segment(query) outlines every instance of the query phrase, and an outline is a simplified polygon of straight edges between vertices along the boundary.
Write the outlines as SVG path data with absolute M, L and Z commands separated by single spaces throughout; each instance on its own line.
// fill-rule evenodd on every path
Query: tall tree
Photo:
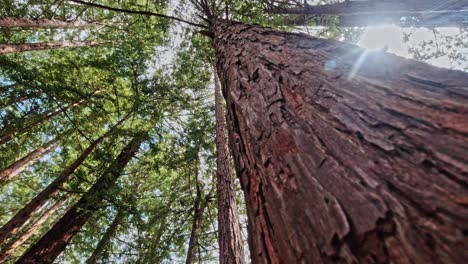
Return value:
M 468 219 L 467 198 L 468 116 L 468 74 L 434 67 L 426 64 L 379 52 L 369 52 L 349 44 L 216 19 L 211 19 L 218 70 L 227 102 L 229 134 L 237 171 L 245 194 L 248 213 L 252 263 L 298 263 L 303 262 L 324 263 L 337 262 L 412 263 L 444 262 L 463 263 L 467 258 L 466 223 Z
M 40 28 L 74 28 L 95 26 L 98 24 L 89 23 L 84 21 L 66 21 L 54 19 L 47 19 L 43 18 L 35 19 L 29 18 L 7 17 L 0 17 L 0 27 L 4 27 L 8 28 L 13 27 L 17 27 Z
M 91 256 L 87 259 L 86 263 L 89 264 L 93 264 L 97 263 L 98 259 L 108 245 L 113 236 L 115 235 L 119 226 L 122 222 L 123 221 L 125 216 L 126 216 L 126 212 L 124 210 L 120 209 L 112 222 L 106 230 L 102 237 L 99 241 L 94 250 Z
M 7 181 L 11 180 L 19 174 L 34 162 L 47 154 L 55 150 L 58 146 L 58 141 L 62 138 L 59 136 L 49 141 L 40 147 L 32 151 L 28 154 L 7 167 L 1 170 L 0 171 L 0 181 Z
M 281 14 L 300 15 L 295 23 L 300 25 L 308 21 L 313 21 L 320 26 L 328 21 L 325 17 L 337 16 L 339 26 L 355 27 L 358 26 L 370 26 L 382 24 L 395 24 L 404 27 L 464 27 L 468 26 L 468 22 L 465 18 L 468 13 L 466 9 L 468 6 L 468 2 L 458 0 L 454 1 L 422 0 L 400 1 L 402 0 L 379 1 L 372 0 L 368 1 L 349 1 L 320 5 L 314 5 L 304 4 L 292 6 L 286 6 L 279 4 L 274 4 L 267 2 L 266 12 L 272 14 Z
M 214 72 L 215 80 L 215 104 L 216 126 L 216 156 L 217 167 L 216 171 L 217 179 L 218 224 L 218 232 L 220 264 L 245 263 L 244 250 L 240 227 L 239 216 L 234 188 L 234 178 L 232 177 L 230 157 L 228 148 L 224 107 L 221 101 L 222 99 L 221 90 L 218 77 L 216 71 Z
M 68 48 L 72 48 L 93 47 L 98 46 L 103 44 L 102 42 L 95 41 L 91 42 L 57 42 L 37 43 L 15 44 L 0 44 L 0 54 L 17 53 L 29 51 L 47 50 L 52 49 Z
M 67 199 L 67 196 L 63 196 L 50 208 L 41 216 L 23 233 L 19 237 L 15 239 L 13 243 L 4 248 L 0 254 L 0 262 L 7 260 L 16 250 L 18 248 L 25 242 L 33 235 L 38 232 L 39 229 L 43 227 L 43 224 L 47 221 L 57 212 Z M 2 243 L 2 245 L 7 245 L 6 243 Z
M 78 168 L 99 145 L 103 141 L 111 135 L 121 125 L 131 116 L 131 112 L 125 116 L 103 135 L 95 140 L 80 154 L 76 160 L 72 163 L 43 190 L 11 218 L 4 226 L 0 228 L 0 245 L 16 234 L 17 231 L 51 198 L 58 193 L 59 189 L 64 183 L 68 181 L 73 174 Z
M 186 259 L 185 264 L 191 264 L 194 262 L 195 252 L 198 242 L 203 214 L 206 207 L 205 199 L 204 199 L 200 181 L 198 177 L 198 170 L 197 168 L 196 177 L 196 196 L 194 201 L 193 210 L 192 226 L 189 240 Z
M 96 182 L 82 197 L 72 208 L 68 210 L 60 220 L 40 239 L 30 248 L 26 252 L 18 261 L 20 263 L 52 263 L 70 242 L 74 235 L 78 233 L 82 227 L 93 214 L 97 210 L 102 207 L 102 204 L 107 192 L 114 186 L 116 181 L 122 173 L 128 163 L 139 149 L 140 145 L 146 138 L 142 135 L 138 135 L 131 140 L 122 150 L 112 163 Z

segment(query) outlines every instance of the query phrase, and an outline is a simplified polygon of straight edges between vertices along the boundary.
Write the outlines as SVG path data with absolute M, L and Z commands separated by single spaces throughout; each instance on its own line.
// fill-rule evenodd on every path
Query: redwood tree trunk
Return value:
M 15 44 L 0 44 L 0 54 L 17 53 L 29 51 L 33 51 L 53 49 L 64 48 L 71 48 L 92 47 L 97 46 L 102 44 L 102 42 L 50 42 L 48 43 L 37 43 Z
M 468 17 L 468 11 L 451 11 L 447 12 L 430 14 L 410 14 L 406 12 L 394 13 L 396 12 L 353 15 L 343 15 L 339 16 L 337 26 L 344 27 L 361 27 L 393 24 L 402 27 L 424 27 L 428 28 L 443 27 L 468 27 L 468 20 L 465 18 Z M 335 18 L 328 16 L 301 16 L 291 22 L 295 25 L 301 26 L 313 23 L 312 24 L 319 26 L 326 26 L 330 24 L 330 20 Z
M 121 210 L 119 210 L 113 221 L 107 229 L 98 243 L 91 256 L 87 259 L 86 263 L 89 264 L 93 264 L 97 263 L 98 259 L 104 251 L 106 247 L 109 243 L 112 238 L 115 234 L 124 217 L 125 217 L 125 211 Z
M 447 2 L 436 0 L 426 0 L 398 1 L 349 1 L 332 4 L 291 8 L 270 8 L 265 11 L 269 13 L 280 14 L 290 14 L 301 15 L 294 23 L 298 25 L 304 25 L 306 21 L 313 20 L 318 25 L 324 25 L 328 24 L 326 16 L 338 16 L 338 25 L 347 27 L 364 26 L 372 26 L 386 24 L 395 24 L 402 27 L 463 27 L 468 26 L 467 14 L 468 2 L 464 1 L 451 1 Z
M 72 239 L 74 235 L 78 233 L 82 227 L 93 214 L 97 210 L 102 207 L 102 202 L 105 197 L 107 192 L 114 186 L 115 182 L 121 174 L 128 163 L 138 150 L 140 145 L 145 137 L 137 136 L 124 148 L 118 156 L 96 182 L 71 209 L 67 211 L 63 217 L 39 240 L 33 246 L 27 250 L 23 256 L 19 259 L 17 263 L 52 263 L 56 258 L 62 252 Z
M 76 170 L 103 140 L 110 136 L 115 130 L 118 127 L 129 118 L 131 114 L 128 114 L 117 123 L 107 132 L 105 134 L 98 138 L 89 145 L 74 162 L 69 165 L 58 177 L 25 206 L 19 211 L 0 229 L 0 244 L 2 244 L 15 235 L 22 226 L 50 199 L 56 194 L 58 193 L 59 189 L 73 174 Z
M 67 199 L 67 196 L 64 196 L 58 201 L 49 209 L 41 216 L 40 216 L 38 220 L 29 227 L 27 231 L 22 234 L 9 246 L 3 250 L 0 255 L 0 263 L 1 263 L 11 256 L 15 251 L 20 246 L 39 230 L 42 226 L 51 216 L 57 212 L 57 211 Z M 7 245 L 3 243 L 0 243 L 1 245 Z
M 439 68 L 423 63 L 380 52 L 369 52 L 350 44 L 314 38 L 303 34 L 287 33 L 250 25 L 230 24 L 221 20 L 214 20 L 212 25 L 218 70 L 227 102 L 229 135 L 237 172 L 246 198 L 249 220 L 249 242 L 253 263 L 464 263 L 468 257 L 467 229 L 468 215 L 468 73 Z
M 336 3 L 320 5 L 307 5 L 303 7 L 291 8 L 271 7 L 266 9 L 267 12 L 279 14 L 297 14 L 320 15 L 353 15 L 379 13 L 399 12 L 420 13 L 424 13 L 436 11 L 455 11 L 460 10 L 467 6 L 466 1 L 462 0 L 443 1 L 437 0 L 379 0 L 357 1 L 351 1 L 353 0 Z
M 35 150 L 31 152 L 24 157 L 20 159 L 4 169 L 0 170 L 0 181 L 9 181 L 18 175 L 27 168 L 31 164 L 47 154 L 53 151 L 58 147 L 57 142 L 61 137 L 58 137 L 52 140 L 51 140 Z
M 202 220 L 203 213 L 205 208 L 203 200 L 203 196 L 197 176 L 197 187 L 196 196 L 194 204 L 194 210 L 192 226 L 187 253 L 186 260 L 186 264 L 192 264 L 195 254 L 195 249 L 198 243 L 198 238 Z
M 54 19 L 45 19 L 41 18 L 37 19 L 26 18 L 10 17 L 0 17 L 0 27 L 18 27 L 41 28 L 74 28 L 94 26 L 97 24 L 90 23 L 83 21 L 66 21 Z
M 240 227 L 238 210 L 236 200 L 229 153 L 227 142 L 227 135 L 225 129 L 226 125 L 224 109 L 221 100 L 221 90 L 217 74 L 215 72 L 215 104 L 216 126 L 216 154 L 217 168 L 216 172 L 217 178 L 218 223 L 218 233 L 220 261 L 221 264 L 240 264 L 245 263 L 243 244 Z

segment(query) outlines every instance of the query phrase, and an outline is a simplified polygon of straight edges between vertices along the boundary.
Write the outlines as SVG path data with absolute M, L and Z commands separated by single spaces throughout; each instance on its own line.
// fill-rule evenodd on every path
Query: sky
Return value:
M 387 52 L 392 53 L 407 58 L 412 58 L 412 55 L 408 51 L 410 47 L 419 45 L 422 41 L 437 41 L 432 30 L 425 28 L 404 28 L 404 29 L 394 25 L 384 25 L 386 26 L 368 27 L 363 33 L 360 40 L 357 44 L 362 47 L 369 49 L 382 49 L 387 46 Z M 432 59 L 426 62 L 439 67 L 449 68 L 453 68 L 461 70 L 468 67 L 468 62 L 464 61 L 464 65 L 452 65 L 448 57 L 447 56 L 443 56 L 436 59 Z M 444 36 L 451 36 L 455 37 L 459 34 L 459 29 L 455 28 L 438 28 L 437 40 L 441 43 Z M 409 40 L 407 42 L 403 41 L 404 37 L 404 33 L 411 33 Z M 468 50 L 466 50 L 466 54 L 468 54 Z

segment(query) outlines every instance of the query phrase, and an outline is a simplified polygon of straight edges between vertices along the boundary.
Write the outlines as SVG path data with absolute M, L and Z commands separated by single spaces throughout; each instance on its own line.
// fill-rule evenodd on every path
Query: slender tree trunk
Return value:
M 102 45 L 102 42 L 50 42 L 46 43 L 37 43 L 15 44 L 0 44 L 0 54 L 17 53 L 29 51 L 47 50 L 51 49 L 66 48 L 73 48 L 92 47 Z
M 73 163 L 72 163 L 51 183 L 24 207 L 0 229 L 0 244 L 2 244 L 15 235 L 22 226 L 51 198 L 58 193 L 60 187 L 66 182 L 67 182 L 76 170 L 96 148 L 101 142 L 112 134 L 121 125 L 130 117 L 131 113 L 129 113 L 118 122 L 102 136 L 98 138 L 89 145 Z
M 74 28 L 87 27 L 96 26 L 97 24 L 85 22 L 86 21 L 66 21 L 54 19 L 34 19 L 28 18 L 6 17 L 0 17 L 0 27 L 17 27 L 40 28 Z
M 354 27 L 373 26 L 385 24 L 394 24 L 403 27 L 464 27 L 468 26 L 468 21 L 466 18 L 468 14 L 468 3 L 465 1 L 453 1 L 449 2 L 433 1 L 420 1 L 415 3 L 415 1 L 372 1 L 366 2 L 349 1 L 340 3 L 314 6 L 309 6 L 298 8 L 275 8 L 265 10 L 270 13 L 283 14 L 292 14 L 301 15 L 292 22 L 297 25 L 304 25 L 311 21 L 318 25 L 327 25 L 329 21 L 328 17 L 333 16 L 337 16 L 338 20 L 338 26 L 349 27 Z
M 245 263 L 243 244 L 240 227 L 238 210 L 236 200 L 229 153 L 227 142 L 227 135 L 225 129 L 226 125 L 224 109 L 221 101 L 222 95 L 217 73 L 215 71 L 215 104 L 216 126 L 216 139 L 217 169 L 216 173 L 217 177 L 218 222 L 218 232 L 220 259 L 221 264 Z
M 30 165 L 42 157 L 49 153 L 53 151 L 58 147 L 57 142 L 61 137 L 56 138 L 48 142 L 12 164 L 4 169 L 0 170 L 0 181 L 9 181 L 18 175 L 23 171 Z
M 337 17 L 338 21 L 336 26 L 345 27 L 361 27 L 393 24 L 402 27 L 424 27 L 428 28 L 443 27 L 468 27 L 468 20 L 465 18 L 468 17 L 468 11 L 454 11 L 452 12 L 440 13 L 429 15 L 419 14 L 421 15 L 413 15 L 402 12 L 403 13 L 387 13 L 389 14 L 382 13 L 355 15 L 344 15 Z M 329 16 L 299 16 L 290 22 L 297 26 L 302 26 L 312 24 L 319 26 L 326 26 L 330 24 L 330 20 L 334 20 L 334 18 Z
M 203 195 L 197 176 L 197 181 L 196 196 L 194 204 L 194 210 L 193 219 L 190 238 L 187 253 L 186 260 L 186 264 L 192 264 L 194 259 L 195 253 L 195 249 L 198 243 L 199 234 L 202 220 L 203 214 L 205 208 L 203 200 Z
M 53 215 L 57 212 L 57 211 L 67 199 L 69 197 L 65 196 L 59 200 L 49 209 L 41 216 L 40 216 L 38 220 L 29 227 L 27 231 L 22 234 L 10 245 L 1 252 L 0 257 L 0 263 L 1 263 L 11 256 L 16 250 L 19 247 L 33 235 L 38 232 L 44 223 Z
M 0 135 L 0 146 L 8 142 L 14 138 L 30 131 L 38 126 L 39 126 L 45 123 L 55 117 L 59 115 L 65 111 L 70 110 L 81 104 L 81 103 L 85 101 L 86 100 L 81 100 L 76 102 L 69 105 L 65 108 L 57 110 L 51 113 L 45 113 L 38 117 L 39 121 L 32 124 L 28 126 L 26 126 L 22 128 L 17 131 L 7 131 L 7 133 Z
M 297 14 L 320 15 L 357 15 L 377 13 L 405 12 L 413 14 L 420 13 L 452 11 L 458 11 L 468 6 L 465 0 L 451 0 L 447 1 L 433 0 L 382 0 L 370 0 L 368 1 L 347 1 L 329 4 L 319 5 L 307 5 L 302 7 L 292 8 L 271 7 L 266 9 L 266 12 L 278 14 Z
M 17 263 L 52 263 L 56 258 L 65 248 L 70 242 L 73 237 L 79 232 L 82 227 L 93 214 L 96 211 L 102 207 L 102 202 L 108 192 L 114 185 L 116 181 L 122 173 L 128 163 L 138 150 L 140 145 L 145 137 L 140 135 L 134 138 L 121 152 L 118 156 L 96 182 L 71 209 L 67 211 L 63 217 L 39 240 L 33 246 L 27 250 L 23 256 L 19 259 Z
M 218 70 L 226 99 L 228 112 L 228 130 L 237 172 L 246 198 L 249 222 L 248 226 L 252 263 L 464 263 L 468 257 L 466 233 L 468 218 L 468 73 L 439 68 L 423 63 L 380 52 L 369 52 L 350 44 L 314 38 L 304 34 L 288 33 L 250 25 L 213 20 L 212 27 Z
M 98 243 L 92 254 L 87 260 L 86 264 L 93 264 L 97 263 L 98 259 L 104 251 L 106 247 L 109 243 L 111 239 L 115 234 L 118 228 L 126 214 L 124 210 L 119 210 L 113 221 L 107 229 L 101 239 Z

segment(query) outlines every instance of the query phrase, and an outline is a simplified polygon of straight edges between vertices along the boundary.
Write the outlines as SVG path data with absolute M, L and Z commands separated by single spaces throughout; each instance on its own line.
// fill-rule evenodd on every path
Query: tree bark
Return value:
M 106 231 L 98 243 L 95 249 L 92 254 L 87 260 L 86 264 L 93 264 L 97 263 L 98 259 L 104 251 L 106 247 L 109 243 L 111 239 L 115 234 L 124 217 L 125 217 L 125 211 L 121 210 L 119 210 L 113 221 L 107 229 Z
M 76 28 L 85 27 L 96 26 L 97 24 L 85 22 L 86 21 L 66 21 L 54 19 L 46 19 L 42 18 L 36 19 L 29 18 L 7 17 L 0 17 L 0 27 L 4 27 L 8 28 L 13 27 L 41 28 Z
M 65 48 L 72 48 L 93 47 L 98 46 L 104 44 L 101 42 L 49 42 L 47 43 L 37 43 L 15 44 L 0 44 L 0 54 L 17 53 L 29 51 L 34 51 L 54 49 Z
M 205 207 L 203 200 L 203 195 L 197 176 L 196 182 L 197 180 L 196 187 L 196 197 L 194 203 L 194 209 L 193 219 L 190 237 L 187 253 L 186 260 L 186 264 L 192 264 L 195 254 L 195 249 L 198 242 L 199 233 L 201 225 L 203 214 Z
M 238 176 L 245 195 L 249 222 L 248 226 L 252 263 L 464 263 L 468 257 L 467 244 L 468 200 L 468 73 L 439 68 L 423 63 L 380 52 L 369 52 L 350 44 L 314 38 L 304 34 L 288 33 L 260 27 L 214 20 L 212 26 L 218 70 L 227 104 L 229 137 Z
M 73 103 L 62 109 L 62 108 L 53 112 L 49 113 L 45 113 L 38 117 L 39 121 L 32 124 L 28 126 L 26 126 L 22 128 L 17 131 L 7 131 L 7 133 L 0 135 L 0 146 L 8 142 L 14 138 L 30 131 L 36 127 L 41 125 L 45 123 L 55 117 L 59 115 L 64 111 L 70 110 L 81 104 L 81 103 L 85 101 L 86 100 L 80 100 L 74 103 Z
M 144 139 L 144 136 L 137 136 L 124 148 L 118 156 L 96 182 L 71 209 L 67 211 L 63 217 L 38 241 L 30 248 L 25 253 L 16 263 L 52 263 L 56 258 L 65 248 L 70 242 L 74 235 L 78 233 L 82 227 L 93 214 L 96 211 L 102 207 L 102 202 L 105 197 L 107 192 L 113 187 L 116 181 L 121 174 L 128 163 L 138 150 L 140 145 Z
M 438 11 L 457 11 L 467 6 L 466 0 L 452 0 L 448 1 L 432 0 L 388 0 L 370 0 L 368 1 L 347 1 L 336 3 L 320 5 L 308 5 L 301 7 L 286 8 L 276 7 L 267 8 L 265 11 L 277 14 L 297 14 L 320 15 L 354 15 L 378 13 L 402 12 L 415 13 L 424 13 Z
M 125 116 L 103 135 L 91 143 L 80 155 L 76 160 L 72 163 L 51 183 L 24 207 L 0 229 L 0 244 L 2 244 L 15 235 L 22 226 L 51 198 L 58 193 L 60 187 L 66 182 L 67 182 L 76 170 L 96 148 L 101 142 L 112 134 L 121 125 L 130 117 L 131 113 L 130 113 Z
M 9 246 L 3 250 L 0 255 L 0 263 L 6 260 L 15 252 L 17 248 L 24 244 L 24 242 L 28 240 L 31 236 L 35 234 L 50 217 L 57 212 L 57 211 L 69 197 L 65 196 L 59 200 L 49 209 L 41 216 L 40 216 L 38 220 L 29 227 L 27 231 L 22 234 Z M 3 243 L 0 243 L 1 245 L 7 245 Z
M 240 227 L 238 210 L 236 200 L 229 153 L 227 142 L 227 135 L 225 129 L 226 125 L 224 108 L 221 101 L 222 96 L 218 77 L 215 71 L 215 105 L 216 127 L 216 154 L 217 168 L 216 172 L 217 178 L 218 223 L 218 233 L 220 261 L 221 264 L 241 264 L 245 263 L 243 244 Z
M 4 169 L 0 170 L 0 182 L 9 181 L 13 179 L 23 171 L 30 165 L 42 157 L 49 153 L 53 151 L 58 147 L 57 142 L 61 137 L 58 137 L 52 140 L 51 140 L 35 150 L 31 152 L 24 157 L 20 159 Z
M 439 2 L 441 1 L 365 1 L 361 2 L 353 1 L 332 4 L 300 7 L 296 8 L 275 8 L 267 9 L 266 12 L 276 14 L 293 14 L 301 16 L 293 22 L 297 25 L 304 25 L 311 21 L 315 22 L 316 25 L 326 25 L 330 22 L 326 17 L 337 16 L 338 20 L 338 26 L 349 27 L 354 27 L 373 26 L 387 24 L 394 24 L 403 27 L 426 27 L 430 28 L 439 27 L 464 27 L 468 26 L 468 21 L 466 18 L 468 14 L 468 3 L 464 1 Z
M 447 27 L 468 27 L 468 20 L 465 18 L 468 17 L 468 11 L 455 11 L 453 12 L 448 12 L 429 15 L 419 14 L 421 15 L 413 15 L 402 12 L 403 13 L 383 13 L 354 15 L 344 15 L 337 17 L 337 26 L 342 27 L 360 27 L 384 25 L 392 24 L 401 27 L 414 27 L 418 28 L 422 27 L 426 28 Z M 303 26 L 312 24 L 318 26 L 328 26 L 332 17 L 322 16 L 301 16 L 291 21 L 295 26 Z

